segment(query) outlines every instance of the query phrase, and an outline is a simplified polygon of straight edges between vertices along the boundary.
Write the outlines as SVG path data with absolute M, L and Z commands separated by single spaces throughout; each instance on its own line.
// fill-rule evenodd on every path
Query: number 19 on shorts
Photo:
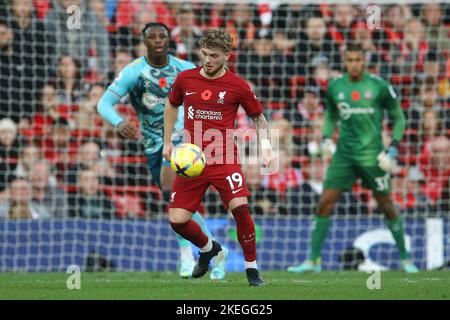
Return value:
M 234 173 L 226 177 L 226 179 L 228 182 L 230 186 L 232 193 L 234 194 L 242 190 L 243 184 L 243 179 L 241 174 L 237 172 Z

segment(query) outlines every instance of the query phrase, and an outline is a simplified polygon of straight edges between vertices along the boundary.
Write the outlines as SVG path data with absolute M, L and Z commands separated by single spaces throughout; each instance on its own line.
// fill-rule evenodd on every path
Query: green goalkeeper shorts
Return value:
M 323 189 L 331 189 L 347 191 L 351 191 L 356 178 L 361 178 L 363 186 L 372 190 L 376 194 L 382 194 L 386 195 L 389 194 L 391 186 L 390 175 L 377 166 L 363 166 L 361 165 L 350 157 L 344 156 L 338 151 L 334 154 L 327 171 Z

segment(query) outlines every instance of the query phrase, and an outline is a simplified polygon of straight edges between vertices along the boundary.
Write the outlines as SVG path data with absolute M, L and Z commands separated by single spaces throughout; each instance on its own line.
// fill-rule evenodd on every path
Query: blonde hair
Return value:
M 203 34 L 201 40 L 200 38 L 199 43 L 200 48 L 219 49 L 225 53 L 231 52 L 232 48 L 233 39 L 229 33 L 222 29 L 212 29 L 206 30 Z

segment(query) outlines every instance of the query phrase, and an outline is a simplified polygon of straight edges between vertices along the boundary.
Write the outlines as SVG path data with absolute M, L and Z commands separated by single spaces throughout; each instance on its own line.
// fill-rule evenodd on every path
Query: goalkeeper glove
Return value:
M 322 139 L 321 146 L 322 157 L 326 160 L 330 159 L 336 150 L 336 146 L 332 139 L 330 138 L 325 137 Z
M 387 150 L 382 151 L 377 157 L 379 167 L 384 171 L 388 173 L 392 173 L 395 169 L 397 164 L 398 150 L 398 143 L 397 141 L 393 141 Z

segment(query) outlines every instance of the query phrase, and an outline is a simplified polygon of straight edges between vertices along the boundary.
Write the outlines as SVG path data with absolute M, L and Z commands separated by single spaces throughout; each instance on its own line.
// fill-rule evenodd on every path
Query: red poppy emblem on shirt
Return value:
M 360 95 L 359 91 L 353 91 L 351 95 L 352 100 L 356 101 L 360 100 Z
M 204 90 L 201 94 L 201 98 L 206 101 L 210 100 L 211 96 L 212 96 L 212 92 L 209 90 Z
M 167 82 L 166 78 L 160 78 L 159 81 L 159 86 L 162 88 L 166 88 L 167 86 Z

